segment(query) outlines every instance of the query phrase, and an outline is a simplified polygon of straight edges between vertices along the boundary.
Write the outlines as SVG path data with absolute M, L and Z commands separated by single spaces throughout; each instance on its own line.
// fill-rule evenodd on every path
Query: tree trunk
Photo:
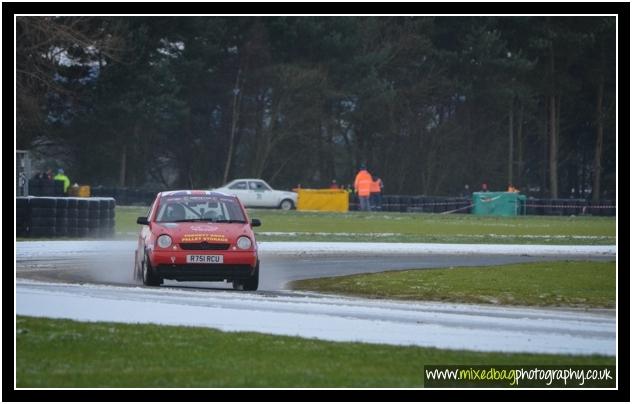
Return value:
M 600 187 L 602 166 L 601 165 L 603 146 L 603 102 L 604 82 L 603 75 L 599 81 L 597 97 L 597 117 L 596 115 L 597 125 L 595 155 L 593 167 L 593 176 L 592 199 L 593 202 L 598 202 L 600 199 Z
M 261 121 L 261 129 L 259 138 L 255 152 L 256 153 L 253 159 L 253 174 L 254 178 L 261 178 L 270 160 L 270 155 L 273 151 L 276 144 L 282 139 L 284 135 L 278 126 L 279 118 L 283 105 L 285 95 L 282 92 L 277 95 L 271 95 L 270 113 L 266 112 L 266 104 L 262 107 L 260 119 Z M 262 122 L 269 116 L 270 120 L 270 124 L 266 125 Z
M 550 193 L 552 199 L 558 199 L 557 163 L 557 153 L 558 149 L 557 138 L 557 130 L 558 126 L 557 123 L 556 98 L 553 94 L 550 98 L 549 107 L 550 112 L 549 123 L 549 173 Z
M 549 144 L 548 146 L 549 130 L 549 96 L 544 96 L 543 126 L 542 137 L 542 141 L 540 142 L 542 149 L 542 153 L 543 159 L 538 164 L 540 171 L 540 181 L 543 185 L 542 186 L 542 191 L 547 190 L 548 183 L 547 179 L 548 173 L 547 166 L 548 168 L 548 152 Z
M 227 184 L 232 159 L 234 144 L 235 133 L 237 129 L 239 114 L 241 95 L 242 92 L 240 86 L 241 68 L 238 70 L 234 90 L 233 102 L 232 111 L 232 119 L 230 135 L 229 140 L 229 146 L 227 154 L 227 158 L 223 176 L 223 184 Z
M 513 165 L 514 143 L 514 135 L 513 131 L 514 127 L 514 105 L 513 100 L 510 105 L 509 116 L 509 132 L 508 130 L 509 138 L 508 161 L 508 184 L 513 184 Z
M 119 176 L 120 174 L 119 181 L 119 186 L 121 187 L 125 187 L 126 172 L 127 158 L 127 145 L 125 144 L 124 143 L 123 148 L 121 155 L 120 169 Z
M 517 143 L 517 170 L 516 174 L 517 184 L 518 188 L 524 185 L 522 181 L 524 160 L 523 149 L 523 132 L 524 110 L 524 102 L 520 102 L 520 107 L 518 113 Z
M 326 130 L 320 122 L 315 132 L 316 139 L 316 155 L 318 159 L 318 168 L 316 176 L 321 183 L 323 187 L 326 187 L 329 183 L 326 181 L 330 181 L 326 166 L 326 147 L 324 144 L 324 134 L 323 134 Z
M 335 146 L 334 142 L 333 137 L 334 130 L 332 121 L 329 119 L 326 124 L 327 134 L 326 140 L 327 154 L 327 172 L 328 176 L 332 179 L 337 179 L 338 182 L 341 178 L 337 178 L 335 152 Z M 339 186 L 341 184 L 339 181 Z
M 557 131 L 558 127 L 557 116 L 557 111 L 555 77 L 555 56 L 552 42 L 549 48 L 550 52 L 550 85 L 549 92 L 550 90 L 549 113 L 549 174 L 550 194 L 551 198 L 555 199 L 558 198 L 558 181 L 557 164 L 558 138 Z

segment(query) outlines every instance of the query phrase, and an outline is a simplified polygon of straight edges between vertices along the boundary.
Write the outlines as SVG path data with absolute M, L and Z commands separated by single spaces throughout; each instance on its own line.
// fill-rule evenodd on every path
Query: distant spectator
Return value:
M 468 184 L 465 184 L 463 191 L 461 196 L 464 197 L 470 197 L 471 195 L 470 189 Z
M 63 190 L 64 194 L 66 194 L 69 186 L 70 184 L 70 179 L 64 174 L 64 170 L 61 168 L 58 169 L 58 173 L 54 178 L 54 180 L 58 181 L 62 181 L 64 185 Z
M 481 188 L 481 192 L 489 192 L 488 186 L 487 183 L 483 183 Z
M 54 176 L 52 168 L 48 168 L 45 174 L 44 180 L 45 179 L 53 180 L 54 178 Z
M 373 174 L 371 183 L 370 194 L 370 202 L 371 208 L 377 210 L 381 210 L 381 198 L 383 186 L 382 179 L 377 176 Z
M 355 191 L 358 196 L 361 211 L 369 211 L 371 210 L 369 198 L 370 198 L 370 189 L 372 180 L 372 176 L 367 170 L 366 166 L 362 164 L 359 171 L 355 177 L 354 186 Z
M 520 191 L 510 183 L 508 187 L 507 192 L 516 192 L 516 193 Z
M 340 189 L 340 186 L 338 185 L 336 180 L 334 178 L 331 182 L 331 183 L 329 187 L 331 189 Z

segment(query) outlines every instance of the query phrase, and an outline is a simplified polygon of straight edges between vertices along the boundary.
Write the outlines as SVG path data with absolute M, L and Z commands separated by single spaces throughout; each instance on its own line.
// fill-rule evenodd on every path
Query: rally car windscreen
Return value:
M 235 199 L 227 197 L 203 196 L 175 196 L 173 197 L 164 197 L 161 199 L 158 213 L 156 217 L 156 222 L 174 222 L 197 221 L 224 222 L 246 222 L 244 215 L 238 203 Z

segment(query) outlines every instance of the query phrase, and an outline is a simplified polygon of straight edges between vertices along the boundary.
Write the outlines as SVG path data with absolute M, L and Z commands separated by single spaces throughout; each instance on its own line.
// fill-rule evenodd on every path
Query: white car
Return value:
M 289 210 L 295 208 L 297 203 L 297 192 L 281 191 L 272 189 L 266 182 L 260 179 L 236 179 L 231 182 L 221 187 L 213 190 L 238 197 L 245 207 L 255 207 L 278 208 L 285 210 Z

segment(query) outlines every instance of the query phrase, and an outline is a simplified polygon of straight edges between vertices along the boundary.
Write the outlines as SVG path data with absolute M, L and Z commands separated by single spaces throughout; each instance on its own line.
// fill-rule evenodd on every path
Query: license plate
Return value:
M 199 264 L 219 264 L 223 263 L 223 255 L 186 255 L 186 263 Z

